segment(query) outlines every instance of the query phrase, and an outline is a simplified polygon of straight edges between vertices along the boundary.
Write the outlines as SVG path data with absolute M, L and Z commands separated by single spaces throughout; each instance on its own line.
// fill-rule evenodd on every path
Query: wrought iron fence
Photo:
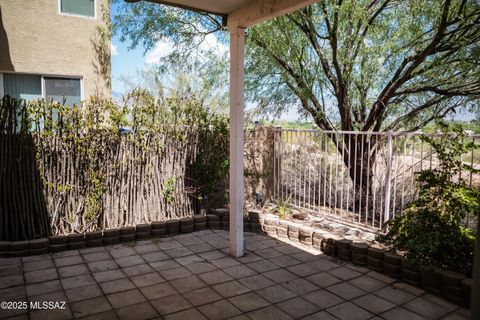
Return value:
M 290 205 L 333 216 L 342 220 L 380 229 L 386 221 L 403 212 L 406 205 L 416 197 L 415 173 L 424 169 L 437 167 L 439 162 L 433 149 L 419 137 L 423 135 L 440 135 L 415 132 L 381 132 L 325 131 L 316 130 L 275 129 L 274 138 L 274 198 L 278 201 L 287 201 Z M 480 149 L 475 150 L 462 156 L 462 160 L 480 170 Z M 480 175 L 463 172 L 458 175 L 471 186 L 480 186 Z M 464 137 L 477 144 L 480 143 L 480 135 L 471 135 Z

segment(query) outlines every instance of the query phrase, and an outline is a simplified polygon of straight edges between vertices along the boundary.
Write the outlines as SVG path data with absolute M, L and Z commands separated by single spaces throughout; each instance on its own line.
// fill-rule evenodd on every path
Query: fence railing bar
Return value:
M 274 135 L 273 144 L 273 181 L 273 195 L 275 199 L 278 195 L 277 188 L 277 183 L 276 185 L 277 179 L 278 181 L 277 174 L 278 174 L 276 170 L 277 166 L 276 164 L 277 160 L 277 154 L 279 150 L 277 144 L 280 143 L 278 137 L 277 139 L 276 135 L 282 132 L 273 131 L 273 137 Z
M 347 172 L 347 177 L 350 177 L 351 165 L 351 163 L 350 159 L 352 155 L 351 154 L 351 145 L 350 140 L 347 135 L 344 135 L 345 138 L 346 136 L 348 151 Z M 350 193 L 352 190 L 353 189 L 349 186 L 351 185 L 349 183 L 347 186 L 347 194 L 346 207 L 347 211 L 349 210 L 350 202 Z
M 458 173 L 459 179 L 460 181 L 462 178 L 462 170 L 459 170 L 459 175 Z M 461 154 L 460 157 L 460 163 L 463 163 L 463 154 Z M 464 137 L 462 137 L 461 142 L 463 146 L 464 143 Z
M 420 140 L 420 160 L 421 158 L 420 165 L 420 171 L 424 170 L 423 169 L 424 156 L 423 155 L 423 148 L 424 142 L 421 138 Z
M 433 148 L 430 144 L 430 151 L 429 149 L 430 156 L 429 163 L 430 161 L 429 165 L 429 169 L 432 169 L 433 155 Z
M 290 164 L 291 168 L 291 181 L 294 181 L 293 185 L 292 196 L 294 196 L 295 197 L 291 200 L 295 202 L 293 203 L 297 203 L 297 198 L 296 194 L 297 188 L 297 180 L 294 175 L 295 170 L 294 170 L 298 160 L 297 161 L 296 143 L 294 139 L 293 131 L 291 131 L 291 147 L 293 156 L 293 160 Z
M 416 161 L 415 152 L 416 136 L 412 136 L 412 158 L 411 156 L 412 163 L 410 172 L 411 172 L 410 192 L 410 199 L 409 199 L 410 201 L 412 196 L 413 197 L 415 190 L 415 171 Z M 403 206 L 402 208 L 402 215 L 403 213 Z
M 324 179 L 324 183 L 323 192 L 324 190 L 323 204 L 324 210 L 326 207 L 326 200 L 327 182 L 327 172 L 328 174 L 327 167 L 327 162 L 328 158 L 326 158 L 327 150 L 327 137 L 324 135 L 322 135 L 324 140 L 324 151 L 322 156 L 322 160 L 323 160 L 325 164 L 324 169 L 324 175 L 323 173 Z
M 308 151 L 306 150 L 304 150 L 305 154 L 305 156 L 302 156 L 303 164 L 304 177 L 303 192 L 304 195 L 303 200 L 304 204 L 307 200 L 307 177 L 308 165 L 307 161 Z M 305 149 L 308 149 L 307 139 L 306 134 L 308 133 L 304 132 L 303 137 L 303 145 L 302 150 Z
M 352 194 L 353 200 L 353 213 L 355 213 L 357 199 L 356 186 L 356 180 L 357 172 L 356 174 L 357 168 L 358 166 L 357 161 L 355 161 L 353 171 L 354 169 L 354 174 L 353 189 L 353 196 Z M 357 140 L 357 136 L 355 133 L 355 137 L 354 141 L 355 143 L 354 148 L 354 152 L 355 158 L 358 153 L 357 152 L 357 144 L 358 146 Z M 353 220 L 355 220 L 355 218 L 353 215 Z
M 276 181 L 277 191 L 278 189 L 279 195 L 279 199 L 281 200 L 285 199 L 283 197 L 283 184 L 282 182 L 284 177 L 282 167 L 283 169 L 283 163 L 282 159 L 283 155 L 283 149 L 284 141 L 283 143 L 284 136 L 283 138 L 284 134 L 282 131 L 276 130 L 273 132 L 278 132 L 279 146 L 278 169 L 277 167 L 278 173 L 278 181 Z
M 332 209 L 332 184 L 333 180 L 332 178 L 333 160 L 331 156 L 331 142 L 330 140 L 328 153 L 329 165 L 329 206 L 330 204 L 329 208 Z
M 344 197 L 344 191 L 346 186 L 348 186 L 347 180 L 345 177 L 344 167 L 343 162 L 345 158 L 344 159 L 345 144 L 344 137 L 345 136 L 341 135 L 342 142 L 341 147 L 342 145 L 342 163 L 341 178 L 342 176 L 341 182 L 341 186 L 340 205 L 341 205 L 340 210 L 341 217 L 343 217 L 344 209 L 343 203 Z M 347 212 L 348 210 L 348 203 L 344 211 Z
M 284 161 L 283 159 L 284 153 L 284 148 L 285 144 L 283 140 L 284 140 L 284 135 L 282 131 L 279 131 L 279 153 L 280 151 L 279 158 L 278 171 L 279 173 L 278 178 L 279 176 L 279 181 L 277 182 L 280 194 L 280 199 L 284 201 L 284 195 L 283 184 L 281 183 L 283 180 L 284 174 L 282 170 Z
M 392 135 L 390 131 L 388 135 L 387 160 L 386 177 L 385 198 L 384 213 L 384 217 L 383 221 L 385 222 L 389 220 L 389 216 L 390 214 L 389 210 L 390 206 L 391 182 L 392 160 L 392 156 L 393 152 L 392 147 Z
M 405 180 L 407 172 L 406 159 L 406 147 L 407 141 L 406 137 L 403 141 L 403 152 L 402 156 L 401 177 L 402 181 L 401 196 L 401 201 L 400 208 L 402 208 L 404 204 L 405 181 Z M 396 211 L 396 208 L 393 209 Z
M 371 184 L 370 177 L 372 173 L 371 171 L 372 171 L 370 160 L 371 146 L 371 139 L 368 139 L 367 144 L 368 142 L 367 159 L 367 166 L 368 170 L 367 175 L 367 182 L 366 187 L 367 185 L 366 191 L 365 210 L 365 223 L 368 224 L 368 215 L 369 209 L 368 211 L 369 201 L 369 193 Z M 373 222 L 374 218 L 375 213 L 373 211 L 372 213 L 372 220 Z
M 365 186 L 363 185 L 364 181 L 363 182 L 364 170 L 364 146 L 365 142 L 364 139 L 365 135 L 361 135 L 361 147 L 360 162 L 361 160 L 360 169 L 360 182 L 359 209 L 359 222 L 361 222 L 362 216 L 362 206 L 363 194 Z
M 306 192 L 306 165 L 305 167 L 306 160 L 304 156 L 303 155 L 304 149 L 305 137 L 304 136 L 305 132 L 303 132 L 300 136 L 300 144 L 299 153 L 301 169 L 302 175 L 301 174 L 300 187 L 300 191 L 302 191 L 303 191 L 303 196 L 301 198 L 302 203 L 303 201 L 303 206 L 305 206 Z M 301 195 L 302 193 L 302 192 L 299 194 Z
M 376 194 L 375 189 L 373 189 L 373 204 L 372 213 L 373 217 L 372 218 L 372 227 L 375 227 L 376 204 Z M 374 178 L 377 172 L 377 161 L 375 161 L 374 164 L 372 176 L 372 180 L 373 187 L 375 187 L 374 182 L 375 184 L 375 182 Z M 374 136 L 374 154 L 377 158 L 378 156 L 377 149 L 378 141 L 376 136 Z M 380 221 L 379 227 L 381 227 L 381 223 Z
M 470 163 L 471 167 L 474 167 L 474 151 L 476 150 L 472 149 L 471 156 L 471 161 Z M 470 172 L 469 187 L 472 187 L 473 177 L 473 172 Z M 474 136 L 472 139 L 472 142 L 475 146 L 475 140 L 476 140 Z
M 311 132 L 309 133 L 321 132 L 325 134 L 338 134 L 336 133 L 344 134 L 367 135 L 376 135 L 383 136 L 388 135 L 388 132 L 378 131 L 358 131 L 336 130 L 329 130 L 307 129 L 298 129 L 286 128 L 284 129 L 273 129 L 276 130 L 280 130 L 290 132 Z M 423 136 L 438 137 L 442 137 L 445 133 L 432 133 L 420 132 L 402 131 L 400 132 L 391 132 L 392 136 Z M 471 134 L 467 137 L 474 137 L 479 138 L 480 134 Z
M 318 180 L 317 178 L 318 184 L 318 197 L 317 195 L 318 209 L 321 205 L 321 190 L 322 180 L 321 182 L 322 177 L 321 173 L 322 167 L 322 153 L 323 155 L 322 148 L 322 137 L 323 136 L 319 135 L 319 151 L 318 160 L 316 164 L 318 167 Z
M 334 211 L 338 206 L 338 198 L 337 200 L 338 192 L 338 184 L 339 186 L 338 177 L 338 134 L 339 133 L 335 134 L 335 148 L 333 153 L 335 157 L 335 182 L 336 180 L 335 187 L 335 194 Z
M 392 211 L 392 217 L 396 216 L 395 215 L 395 213 L 397 198 L 396 196 L 397 192 L 397 184 L 398 174 L 394 174 L 391 178 L 392 181 L 390 183 L 394 182 L 393 183 L 393 193 L 388 196 L 393 197 L 393 204 L 391 209 Z M 397 172 L 399 171 L 399 162 L 400 157 L 397 153 L 394 160 L 392 159 L 392 166 L 394 165 L 395 166 L 395 170 L 394 171 Z M 392 157 L 393 158 L 393 156 L 396 152 L 398 145 L 398 139 L 394 139 L 393 142 L 393 152 L 391 155 L 387 155 L 388 158 Z
M 311 155 L 309 150 L 308 152 L 308 149 L 312 147 L 310 143 L 311 142 L 307 140 L 307 158 L 309 160 L 307 164 L 308 180 L 308 202 L 311 207 L 313 207 L 312 197 L 311 190 L 311 170 L 310 166 L 311 160 L 310 162 L 310 157 Z
M 289 162 L 290 176 L 290 180 L 291 182 L 290 191 L 289 197 L 293 203 L 295 201 L 297 200 L 294 198 L 294 194 L 296 187 L 296 181 L 294 177 L 294 171 L 295 173 L 294 167 L 296 159 L 295 149 L 295 145 L 293 139 L 293 132 L 290 132 L 290 136 L 289 138 L 291 142 L 290 145 L 290 150 L 291 158 Z

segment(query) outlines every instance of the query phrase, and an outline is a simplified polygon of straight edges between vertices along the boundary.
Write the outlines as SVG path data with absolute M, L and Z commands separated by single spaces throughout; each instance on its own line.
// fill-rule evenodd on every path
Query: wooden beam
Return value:
M 230 195 L 229 199 L 230 205 L 230 254 L 235 257 L 240 257 L 244 255 L 243 214 L 244 190 L 244 164 L 243 159 L 244 139 L 244 50 L 245 32 L 243 28 L 236 27 L 229 30 L 230 32 L 230 168 L 229 191 Z
M 185 4 L 183 2 L 189 3 L 187 2 L 189 1 L 180 1 L 181 3 L 176 2 L 178 1 L 160 0 L 145 0 L 145 1 L 172 7 L 175 7 L 192 11 L 197 12 L 216 15 L 224 17 L 228 16 L 225 12 L 221 12 L 217 10 L 214 10 L 196 7 L 191 5 Z M 124 0 L 125 2 L 130 3 L 136 3 L 142 1 L 140 0 Z M 212 5 L 208 6 L 206 7 L 212 7 L 210 6 Z
M 319 1 L 320 0 L 258 0 L 249 5 L 228 14 L 227 23 L 229 30 L 230 28 L 239 27 L 246 28 L 270 19 L 284 15 L 303 8 Z

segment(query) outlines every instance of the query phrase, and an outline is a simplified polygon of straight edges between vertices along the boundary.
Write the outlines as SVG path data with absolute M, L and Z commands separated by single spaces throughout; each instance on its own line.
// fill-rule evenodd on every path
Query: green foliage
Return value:
M 472 142 L 463 143 L 464 133 L 460 126 L 449 126 L 444 123 L 438 123 L 444 134 L 440 137 L 426 136 L 422 138 L 430 144 L 436 153 L 440 164 L 438 168 L 420 171 L 416 179 L 419 190 L 419 197 L 407 206 L 404 215 L 395 217 L 387 224 L 387 233 L 383 236 L 379 236 L 379 241 L 392 246 L 397 250 L 404 251 L 407 259 L 411 264 L 423 266 L 436 266 L 465 273 L 470 275 L 472 268 L 475 235 L 473 231 L 463 226 L 462 222 L 467 218 L 478 217 L 480 210 L 480 191 L 469 187 L 463 179 L 458 178 L 459 172 L 479 172 L 461 161 L 461 155 L 471 151 L 476 147 Z
M 229 168 L 228 140 L 229 134 L 229 125 L 226 118 L 217 114 L 213 114 L 201 109 L 191 109 L 192 114 L 187 125 L 198 127 L 197 136 L 198 153 L 192 167 L 191 174 L 197 198 L 201 203 L 205 203 L 206 197 L 215 193 L 220 189 L 220 184 L 227 177 Z
M 282 199 L 277 200 L 276 204 L 277 208 L 276 207 L 277 213 L 280 219 L 285 219 L 290 212 L 291 212 L 289 204 L 291 196 L 290 196 L 285 200 L 280 200 Z
M 165 184 L 163 185 L 163 189 L 162 193 L 166 203 L 171 204 L 175 201 L 175 192 L 174 188 L 175 178 L 173 177 L 167 177 L 169 178 L 165 179 Z
M 90 189 L 87 196 L 86 200 L 85 209 L 85 216 L 87 223 L 94 220 L 103 212 L 102 201 L 104 190 L 104 183 L 105 178 L 101 176 L 98 176 L 97 172 L 91 170 L 89 174 L 90 182 Z
M 168 98 L 157 98 L 148 91 L 136 89 L 127 96 L 127 103 L 130 107 L 129 115 L 132 119 L 131 129 L 135 133 L 147 132 L 167 134 L 179 142 L 194 144 L 196 150 L 187 161 L 190 165 L 189 193 L 204 205 L 209 195 L 218 191 L 221 183 L 226 178 L 229 166 L 228 157 L 228 119 L 223 115 L 212 112 L 210 106 L 206 106 L 194 96 L 187 97 L 175 96 Z M 164 193 L 168 203 L 173 202 L 173 182 L 169 178 L 166 182 Z M 140 142 L 139 135 L 135 135 L 138 144 Z
M 174 184 L 175 180 L 174 177 L 170 177 L 165 180 L 165 183 L 163 187 L 163 191 L 164 198 L 167 204 L 171 204 L 173 203 L 175 199 L 174 190 Z

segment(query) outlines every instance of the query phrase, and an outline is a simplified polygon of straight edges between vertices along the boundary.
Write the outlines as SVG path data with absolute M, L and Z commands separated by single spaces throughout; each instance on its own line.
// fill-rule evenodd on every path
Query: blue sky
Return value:
M 125 85 L 121 78 L 135 79 L 137 72 L 155 65 L 162 57 L 170 53 L 171 45 L 165 41 L 158 42 L 153 49 L 145 53 L 145 49 L 141 45 L 132 50 L 128 49 L 130 44 L 128 40 L 125 42 L 121 42 L 118 37 L 113 37 L 111 41 L 112 49 L 112 94 L 115 99 L 130 90 Z M 229 50 L 225 45 L 218 43 L 214 35 L 209 35 L 201 46 L 205 46 L 204 49 L 214 47 L 218 50 Z M 292 109 L 281 116 L 281 119 L 288 120 L 296 120 L 300 117 L 293 107 Z M 116 15 L 116 6 L 112 3 L 111 13 Z M 252 107 L 247 105 L 247 108 Z
M 144 47 L 140 46 L 132 50 L 128 48 L 130 42 L 121 42 L 118 37 L 114 37 L 111 42 L 112 46 L 112 93 L 114 97 L 124 93 L 127 89 L 120 77 L 125 77 L 132 78 L 136 76 L 137 71 L 153 65 L 163 56 L 169 53 L 169 44 L 165 42 L 159 42 L 151 51 L 144 53 Z M 281 120 L 289 120 L 293 121 L 298 119 L 299 115 L 293 107 L 292 109 L 281 116 Z M 218 45 L 212 36 L 209 43 L 207 40 L 207 45 Z M 112 12 L 116 9 L 112 5 Z
M 121 76 L 135 76 L 136 70 L 144 69 L 145 65 L 144 47 L 138 47 L 132 50 L 128 50 L 129 42 L 120 42 L 117 36 L 111 39 L 112 51 L 111 63 L 112 71 L 112 92 L 117 93 L 124 93 L 123 83 L 119 80 Z M 117 7 L 115 4 L 111 4 L 111 16 L 117 13 Z
M 143 50 L 142 48 L 137 48 L 133 50 L 127 50 L 127 44 L 121 42 L 114 38 L 112 41 L 112 92 L 123 92 L 123 86 L 118 77 L 135 74 L 135 71 L 141 68 L 145 65 L 144 61 Z

